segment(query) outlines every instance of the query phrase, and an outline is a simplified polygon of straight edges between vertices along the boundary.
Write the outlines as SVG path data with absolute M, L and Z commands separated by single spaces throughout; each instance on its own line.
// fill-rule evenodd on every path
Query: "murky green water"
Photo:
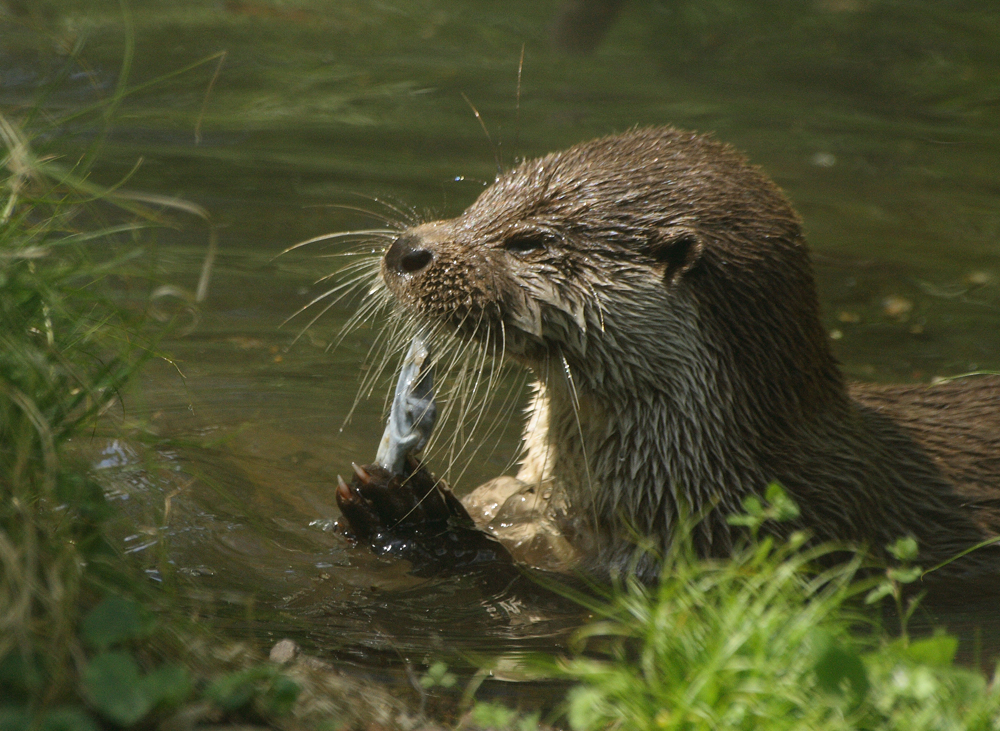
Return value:
M 277 254 L 296 242 L 332 231 L 382 226 L 393 206 L 425 216 L 454 215 L 471 202 L 501 164 L 635 125 L 668 124 L 708 131 L 748 152 L 788 192 L 806 221 L 829 328 L 848 374 L 862 380 L 919 380 L 1000 366 L 1000 8 L 989 2 L 856 0 L 740 2 L 733 0 L 633 0 L 589 54 L 561 50 L 588 37 L 580 28 L 554 32 L 559 2 L 463 3 L 456 0 L 244 0 L 172 2 L 145 0 L 132 9 L 133 84 L 141 84 L 223 51 L 226 55 L 214 84 L 215 61 L 152 85 L 125 99 L 96 174 L 106 185 L 121 179 L 142 159 L 127 188 L 186 198 L 209 210 L 221 240 L 209 297 L 192 332 L 163 344 L 177 365 L 155 362 L 128 407 L 168 443 L 157 448 L 158 469 L 137 446 L 110 441 L 87 445 L 110 485 L 132 506 L 138 528 L 125 542 L 139 553 L 157 551 L 147 515 L 167 501 L 171 556 L 184 591 L 265 638 L 292 634 L 324 653 L 348 658 L 403 657 L 419 660 L 426 652 L 508 653 L 549 647 L 580 620 L 577 611 L 549 603 L 532 604 L 461 577 L 428 581 L 407 575 L 405 566 L 352 549 L 325 528 L 338 515 L 330 486 L 352 461 L 371 461 L 381 432 L 382 394 L 359 403 L 346 427 L 376 322 L 350 333 L 336 350 L 327 348 L 352 310 L 350 302 L 333 308 L 303 334 L 309 313 L 282 324 L 327 286 L 314 283 L 338 267 L 336 244 Z M 0 1 L 0 105 L 16 113 L 66 65 L 64 50 L 86 36 L 80 60 L 44 103 L 52 115 L 108 96 L 118 78 L 129 35 L 117 2 Z M 160 234 L 158 252 L 166 281 L 193 291 L 207 238 L 204 224 L 176 217 L 182 228 Z M 461 492 L 505 469 L 517 445 L 516 418 L 478 455 L 456 484 Z M 93 129 L 70 123 L 47 141 L 68 154 L 93 140 Z M 945 615 L 961 631 L 997 626 L 996 613 L 977 609 Z M 482 113 L 488 139 L 470 106 Z

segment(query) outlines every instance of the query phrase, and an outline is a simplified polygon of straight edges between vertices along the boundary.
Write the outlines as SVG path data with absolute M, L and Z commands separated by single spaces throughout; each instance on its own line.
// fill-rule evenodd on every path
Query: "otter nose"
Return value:
M 421 242 L 419 237 L 413 234 L 404 234 L 395 240 L 385 255 L 385 264 L 388 269 L 405 274 L 411 274 L 425 268 L 433 259 L 433 254 L 430 250 L 421 247 Z

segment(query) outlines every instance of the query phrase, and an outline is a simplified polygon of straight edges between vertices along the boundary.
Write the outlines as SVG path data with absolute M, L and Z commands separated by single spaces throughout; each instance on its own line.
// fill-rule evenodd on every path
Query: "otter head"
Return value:
M 595 390 L 607 384 L 632 388 L 669 382 L 672 371 L 705 371 L 708 361 L 725 361 L 721 378 L 752 381 L 724 390 L 739 392 L 748 388 L 780 409 L 818 403 L 803 392 L 843 389 L 819 319 L 814 285 L 797 216 L 777 187 L 733 149 L 698 134 L 654 127 L 596 140 L 522 164 L 501 176 L 458 218 L 424 224 L 407 230 L 388 248 L 382 263 L 382 279 L 398 300 L 433 326 L 450 326 L 468 337 L 501 343 L 506 353 L 536 370 L 553 355 L 587 377 Z

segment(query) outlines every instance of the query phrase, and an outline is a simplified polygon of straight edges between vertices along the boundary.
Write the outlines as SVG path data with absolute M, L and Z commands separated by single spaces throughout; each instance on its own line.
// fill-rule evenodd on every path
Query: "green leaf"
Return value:
M 300 687 L 296 682 L 284 675 L 278 675 L 272 681 L 269 689 L 264 698 L 264 702 L 268 711 L 276 716 L 284 716 L 291 712 L 300 693 Z
M 117 596 L 109 596 L 86 615 L 82 623 L 81 634 L 84 640 L 91 646 L 99 650 L 105 650 L 113 645 L 148 636 L 155 625 L 155 620 L 135 601 Z
M 567 719 L 571 728 L 575 731 L 586 731 L 607 726 L 609 720 L 602 711 L 606 702 L 605 694 L 599 689 L 585 686 L 578 686 L 571 689 L 567 697 Z
M 420 679 L 421 686 L 427 689 L 437 686 L 445 688 L 449 688 L 454 686 L 456 682 L 456 676 L 448 671 L 448 667 L 446 663 L 439 661 L 432 664 L 424 675 Z
M 758 517 L 762 516 L 764 512 L 763 504 L 761 503 L 760 499 L 755 496 L 747 496 L 743 502 L 743 507 L 747 515 Z
M 784 490 L 778 482 L 770 482 L 765 491 L 765 497 L 768 503 L 772 504 L 772 505 L 788 498 Z
M 820 648 L 814 668 L 819 685 L 824 690 L 831 693 L 842 694 L 846 685 L 851 695 L 857 702 L 867 694 L 870 686 L 866 669 L 860 655 L 851 648 L 844 646 L 833 639 L 818 633 L 817 644 Z
M 180 665 L 166 665 L 158 668 L 146 675 L 142 680 L 142 685 L 150 697 L 154 699 L 154 705 L 161 705 L 176 706 L 185 701 L 191 694 L 193 686 L 189 673 L 186 668 Z
M 50 711 L 43 716 L 38 727 L 39 731 L 99 731 L 99 727 L 93 718 L 80 709 L 72 708 L 57 708 Z
M 472 708 L 471 717 L 476 726 L 491 729 L 507 729 L 513 725 L 518 716 L 517 711 L 496 703 L 479 702 Z
M 902 568 L 891 568 L 887 570 L 887 574 L 888 578 L 903 584 L 907 584 L 912 583 L 920 578 L 922 571 L 921 567 L 917 566 Z
M 206 696 L 225 711 L 235 711 L 247 705 L 257 694 L 261 680 L 270 680 L 278 674 L 277 670 L 271 666 L 261 665 L 226 675 L 219 678 L 211 684 L 206 692 Z
M 84 690 L 96 710 L 107 719 L 124 726 L 132 725 L 146 716 L 155 704 L 156 698 L 149 693 L 137 664 L 131 655 L 121 652 L 106 652 L 95 657 L 91 660 L 82 676 Z
M 865 596 L 865 604 L 873 604 L 879 601 L 885 597 L 892 594 L 894 590 L 894 588 L 891 582 L 885 581 L 873 589 Z
M 915 560 L 918 554 L 918 543 L 911 537 L 903 537 L 898 539 L 886 548 L 894 557 L 903 562 L 909 562 Z
M 225 711 L 229 712 L 237 710 L 249 704 L 256 692 L 255 682 L 245 679 L 234 679 L 230 675 L 213 684 L 207 693 L 208 697 L 217 705 Z
M 909 644 L 905 651 L 906 655 L 911 659 L 922 664 L 943 668 L 950 667 L 953 663 L 959 643 L 956 637 L 943 633 L 935 636 L 914 641 Z
M 800 511 L 798 506 L 787 494 L 780 484 L 776 483 L 771 483 L 767 488 L 765 495 L 767 501 L 771 506 L 771 513 L 774 520 L 781 521 L 786 521 L 799 517 Z

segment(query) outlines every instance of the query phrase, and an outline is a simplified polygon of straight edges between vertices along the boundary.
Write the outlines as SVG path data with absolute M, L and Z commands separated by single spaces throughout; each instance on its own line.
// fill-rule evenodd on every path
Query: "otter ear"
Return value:
M 693 268 L 700 258 L 704 249 L 703 239 L 695 229 L 685 226 L 671 226 L 656 230 L 649 243 L 649 253 L 657 261 L 665 265 L 664 278 L 666 282 L 673 283 Z

